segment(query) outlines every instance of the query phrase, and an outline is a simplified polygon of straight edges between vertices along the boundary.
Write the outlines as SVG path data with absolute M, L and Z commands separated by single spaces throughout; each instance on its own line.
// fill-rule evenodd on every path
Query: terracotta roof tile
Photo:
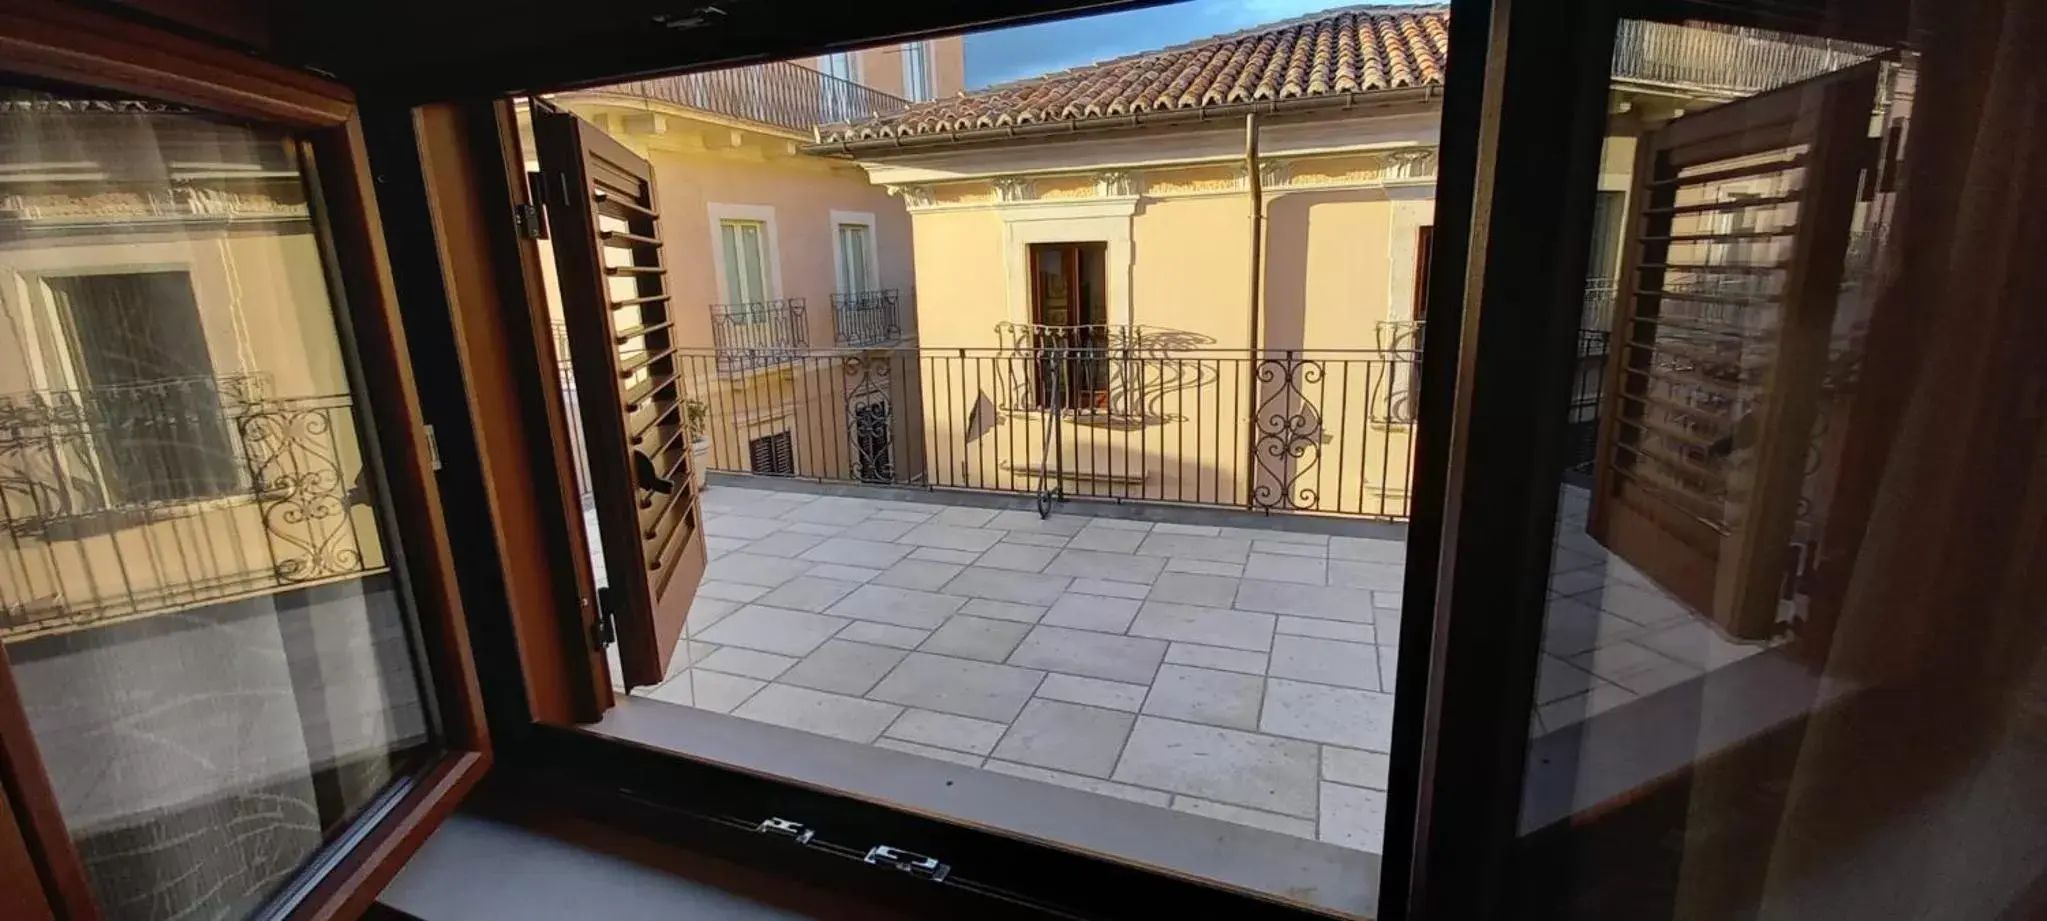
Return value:
M 1441 84 L 1448 43 L 1446 6 L 1357 6 L 1335 9 L 1171 47 L 1101 62 L 916 105 L 892 115 L 818 128 L 820 140 L 828 142 L 906 137 L 994 127 L 1190 109 L 1238 103 L 1357 93 Z

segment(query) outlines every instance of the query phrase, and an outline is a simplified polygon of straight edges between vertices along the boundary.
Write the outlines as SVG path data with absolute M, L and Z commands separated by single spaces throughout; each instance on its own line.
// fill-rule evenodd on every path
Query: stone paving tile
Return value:
M 1034 695 L 1041 698 L 1132 712 L 1137 712 L 1142 705 L 1149 689 L 1147 685 L 1106 680 L 1065 674 L 1049 673 Z
M 967 616 L 953 616 L 918 648 L 924 652 L 992 662 L 1004 662 L 1031 628 L 1029 624 Z
M 1121 552 L 1134 552 L 1143 541 L 1146 532 L 1121 529 L 1088 527 L 1083 529 L 1065 544 L 1070 549 Z
M 1303 818 L 1315 817 L 1318 750 L 1314 744 L 1254 733 L 1147 716 L 1138 717 L 1112 780 Z
M 707 581 L 735 582 L 772 588 L 807 572 L 811 564 L 798 560 L 736 552 L 723 556 L 707 565 L 704 576 Z
M 714 560 L 726 554 L 743 550 L 750 546 L 752 542 L 744 539 L 725 537 L 707 536 L 706 541 L 707 555 L 709 559 Z M 594 528 L 594 524 L 588 526 Z
M 863 621 L 854 621 L 840 631 L 834 638 L 913 650 L 929 636 L 929 631 Z
M 1047 611 L 1041 622 L 1048 625 L 1076 628 L 1111 633 L 1123 633 L 1137 614 L 1141 603 L 1137 600 L 1094 595 L 1068 593 L 1063 595 Z
M 1365 643 L 1374 643 L 1376 639 L 1375 625 L 1290 616 L 1278 617 L 1277 633 Z
M 914 652 L 905 658 L 868 696 L 873 699 L 975 718 L 1007 722 L 1014 719 L 1044 676 L 1042 671 Z
M 1554 573 L 1549 580 L 1549 587 L 1552 592 L 1564 596 L 1571 596 L 1599 589 L 1606 585 L 1607 581 L 1603 572 L 1596 568 Z
M 1250 541 L 1241 539 L 1193 536 L 1168 533 L 1152 533 L 1139 547 L 1137 552 L 1143 555 L 1163 557 L 1180 557 L 1226 563 L 1245 563 L 1250 553 Z
M 1054 576 L 972 567 L 968 567 L 941 589 L 948 594 L 1035 605 L 1049 605 L 1058 599 L 1070 580 L 1062 576 Z
M 1257 676 L 1177 665 L 1163 665 L 1143 702 L 1142 712 L 1149 715 L 1238 729 L 1257 730 L 1264 680 Z
M 779 682 L 813 689 L 858 696 L 867 692 L 886 674 L 908 654 L 905 650 L 835 638 L 827 642 L 779 677 Z
M 1042 520 L 1034 511 L 1007 510 L 999 513 L 983 527 L 1018 532 L 1034 532 L 1069 536 L 1075 534 L 1094 519 L 1081 516 L 1057 515 Z
M 902 521 L 870 519 L 843 529 L 842 536 L 853 536 L 872 541 L 894 541 L 919 525 Z
M 1309 820 L 1280 815 L 1182 795 L 1173 797 L 1171 808 L 1180 811 L 1312 840 L 1316 840 L 1316 823 Z
M 782 514 L 782 519 L 793 522 L 808 522 L 822 524 L 845 526 L 859 523 L 873 515 L 879 509 L 872 502 L 828 496 L 818 498 L 800 507 Z
M 872 580 L 873 584 L 928 591 L 936 591 L 966 568 L 961 565 L 922 560 L 905 559 L 889 567 Z
M 770 683 L 734 711 L 732 715 L 867 744 L 873 742 L 900 714 L 902 708 L 885 703 L 835 694 L 779 683 Z
M 1329 565 L 1325 559 L 1318 557 L 1313 558 L 1258 552 L 1252 552 L 1245 565 L 1245 578 L 1279 582 L 1294 582 L 1319 586 L 1327 584 Z
M 698 635 L 706 642 L 792 656 L 808 655 L 846 624 L 844 619 L 803 612 L 749 604 Z
M 1223 576 L 1238 578 L 1243 577 L 1243 564 L 1222 562 L 1182 557 L 1169 557 L 1165 567 L 1166 572 L 1186 573 Z
M 1261 538 L 1253 539 L 1252 548 L 1253 554 L 1262 553 L 1320 559 L 1326 559 L 1328 555 L 1327 544 L 1309 543 L 1301 543 L 1285 540 Z
M 766 682 L 756 679 L 693 669 L 686 669 L 646 694 L 649 698 L 722 713 L 729 713 L 752 695 L 766 686 Z
M 772 519 L 748 517 L 742 515 L 726 514 L 707 518 L 704 528 L 705 533 L 710 536 L 738 538 L 750 540 L 767 536 L 785 527 L 786 522 Z
M 955 564 L 964 566 L 972 564 L 979 556 L 978 552 L 963 551 L 931 547 L 917 547 L 908 557 L 913 559 Z
M 1175 642 L 1170 644 L 1165 662 L 1225 670 L 1263 676 L 1269 661 L 1266 653 L 1222 648 L 1188 643 Z
M 1165 572 L 1153 583 L 1148 596 L 1149 600 L 1223 608 L 1231 607 L 1239 587 L 1239 580 L 1226 576 L 1171 572 Z
M 1632 622 L 1598 610 L 1571 599 L 1551 599 L 1544 620 L 1543 650 L 1561 656 L 1577 655 L 1597 647 L 1628 640 L 1645 635 L 1644 628 Z
M 1152 533 L 1204 537 L 1216 537 L 1221 536 L 1221 530 L 1218 526 L 1202 525 L 1196 525 L 1168 522 L 1164 522 L 1153 525 Z
M 1322 779 L 1353 786 L 1381 790 L 1387 789 L 1390 766 L 1389 755 L 1325 745 L 1322 749 Z
M 1007 761 L 1104 778 L 1113 770 L 1136 716 L 1129 713 L 1041 699 L 1031 700 L 1001 739 L 993 755 Z
M 1571 595 L 1575 600 L 1645 626 L 1659 626 L 1676 622 L 1688 622 L 1691 617 L 1688 607 L 1660 592 L 1645 589 L 1623 582 L 1601 583 L 1594 588 Z
M 1047 610 L 1045 606 L 1023 604 L 980 598 L 971 598 L 960 611 L 963 614 L 1029 624 L 1038 622 Z
M 885 736 L 871 743 L 878 747 L 976 768 L 980 768 L 984 760 L 982 756 L 953 751 L 900 740 Z
M 871 519 L 918 524 L 923 523 L 931 519 L 937 513 L 929 511 L 913 511 L 897 509 L 883 509 L 874 513 Z
M 1374 751 L 1389 751 L 1393 698 L 1392 694 L 1274 678 L 1268 678 L 1259 727 L 1261 732 Z
M 1323 534 L 1261 527 L 1256 528 L 1222 527 L 1219 532 L 1221 537 L 1251 540 L 1263 540 L 1321 547 L 1327 547 L 1331 539 L 1328 535 Z M 1281 523 L 1288 519 L 1275 519 L 1275 523 Z
M 751 602 L 767 592 L 769 588 L 763 586 L 712 579 L 708 579 L 700 583 L 697 592 L 698 598 L 707 598 L 742 603 Z
M 1718 669 L 1762 651 L 1763 646 L 1738 644 L 1721 638 L 1708 624 L 1696 621 L 1688 621 L 1646 633 L 1633 641 L 1677 662 L 1706 670 Z
M 1270 649 L 1276 620 L 1270 614 L 1147 601 L 1129 628 L 1129 635 L 1262 652 Z
M 766 680 L 773 680 L 799 661 L 797 658 L 727 646 L 694 663 L 694 668 Z
M 1380 690 L 1376 647 L 1370 644 L 1290 635 L 1280 635 L 1274 638 L 1268 674 L 1276 678 L 1290 678 L 1370 691 Z
M 1159 575 L 1163 567 L 1163 560 L 1130 554 L 1101 551 L 1067 549 L 1059 552 L 1058 556 L 1044 569 L 1045 573 L 1114 581 L 1150 583 Z
M 1006 544 L 1015 545 L 1024 545 L 1055 550 L 1067 546 L 1068 538 L 1058 535 L 1033 532 L 1009 532 L 996 547 Z
M 930 518 L 930 523 L 970 528 L 983 528 L 998 515 L 1000 510 L 956 506 L 943 509 Z
M 1091 518 L 1084 519 L 1085 527 L 1103 528 L 1147 532 L 1152 531 L 1154 523 L 1139 520 L 1118 518 Z
M 1241 582 L 1234 605 L 1237 609 L 1278 614 L 1287 614 L 1366 623 L 1372 622 L 1373 611 L 1368 598 L 1358 591 L 1345 588 L 1246 579 Z
M 1007 724 L 912 708 L 906 711 L 885 731 L 887 736 L 913 742 L 985 756 L 991 752 L 1008 728 Z
M 861 583 L 822 578 L 808 574 L 791 580 L 757 599 L 757 603 L 773 607 L 814 612 L 822 612 L 859 587 Z
M 780 532 L 753 541 L 745 548 L 747 552 L 763 555 L 792 558 L 797 556 L 824 541 L 824 537 L 800 533 Z
M 990 759 L 982 766 L 987 770 L 1155 806 L 1165 807 L 1169 805 L 1171 795 L 1159 791 L 1031 766 Z
M 744 605 L 739 602 L 699 596 L 693 599 L 686 620 L 686 632 L 705 629 Z
M 1397 676 L 1398 651 L 1396 646 L 1388 645 L 1379 645 L 1378 650 L 1380 672 L 1388 687 L 1392 687 L 1395 679 L 1387 676 Z
M 894 565 L 910 552 L 911 548 L 898 544 L 860 538 L 843 536 L 828 539 L 800 555 L 801 559 L 819 563 L 833 563 L 885 569 Z
M 845 531 L 845 527 L 807 522 L 795 522 L 784 528 L 784 532 L 822 537 L 838 536 Z
M 1329 555 L 1332 560 L 1344 560 L 1374 562 L 1402 565 L 1405 560 L 1405 542 L 1398 540 L 1344 537 L 1331 537 L 1329 544 Z
M 1345 847 L 1377 853 L 1381 853 L 1387 796 L 1380 791 L 1325 782 L 1320 785 L 1318 827 L 1320 840 Z
M 1328 567 L 1327 578 L 1329 584 L 1361 589 L 1398 591 L 1403 587 L 1404 567 L 1397 564 L 1332 560 Z
M 1008 660 L 1012 665 L 1124 682 L 1150 683 L 1165 653 L 1167 644 L 1162 641 L 1041 625 L 1034 628 Z
M 964 604 L 966 599 L 954 596 L 894 587 L 868 584 L 858 588 L 828 610 L 832 615 L 920 629 L 935 629 Z
M 1141 583 L 1125 582 L 1084 578 L 1077 578 L 1069 585 L 1067 592 L 1135 599 L 1144 599 L 1151 587 Z
M 896 539 L 899 543 L 975 552 L 986 551 L 1002 539 L 1006 532 L 988 529 L 959 527 L 947 525 L 924 524 L 915 526 L 909 531 Z
M 870 581 L 881 574 L 882 570 L 872 568 L 825 563 L 813 565 L 807 575 L 847 582 L 862 583 Z
M 990 568 L 1028 572 L 1041 572 L 1059 552 L 1052 548 L 1005 542 L 996 545 L 983 553 L 975 565 Z

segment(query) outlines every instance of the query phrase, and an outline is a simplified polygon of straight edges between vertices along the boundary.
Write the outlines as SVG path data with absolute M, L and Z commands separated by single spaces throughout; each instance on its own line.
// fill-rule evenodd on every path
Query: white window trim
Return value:
M 778 232 L 774 207 L 764 205 L 707 203 L 710 259 L 714 271 L 717 296 L 721 304 L 729 289 L 727 273 L 722 246 L 721 223 L 726 220 L 756 221 L 765 226 L 764 256 L 767 266 L 768 301 L 783 299 L 782 266 L 779 249 Z
M 863 225 L 867 231 L 867 276 L 879 288 L 888 287 L 881 278 L 879 254 L 880 248 L 875 215 L 871 212 L 831 210 L 829 214 L 829 233 L 833 257 L 834 292 L 841 294 L 855 293 L 841 289 L 840 285 L 845 276 L 843 261 L 844 257 L 838 234 L 841 225 Z
M 902 66 L 903 98 L 913 101 L 928 101 L 935 98 L 935 80 L 932 72 L 935 47 L 933 42 L 926 40 L 904 44 L 902 52 Z M 917 65 L 914 69 L 914 75 L 919 78 L 917 87 L 912 85 L 913 61 Z
M 1135 326 L 1132 308 L 1132 221 L 1136 208 L 1136 199 L 1063 203 L 1054 204 L 1034 203 L 1028 207 L 999 209 L 1003 222 L 1002 244 L 1004 251 L 1008 313 L 1010 321 L 1020 324 L 1031 324 L 1029 244 L 1105 242 L 1104 277 L 1106 289 L 1106 316 L 1112 325 Z

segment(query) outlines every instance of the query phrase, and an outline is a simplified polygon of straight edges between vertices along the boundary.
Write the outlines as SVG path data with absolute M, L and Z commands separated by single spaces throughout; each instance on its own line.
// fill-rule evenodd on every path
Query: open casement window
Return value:
M 622 680 L 629 688 L 663 681 L 707 561 L 687 430 L 652 166 L 587 122 L 538 103 L 533 110 L 534 137 L 541 165 L 570 353 L 584 409 L 581 415 L 600 538 L 610 583 L 600 602 L 621 635 Z
M 1677 119 L 1640 139 L 1630 200 L 1629 235 L 1611 333 L 1621 357 L 1610 365 L 1588 530 L 1597 539 L 1735 638 L 1771 637 L 1793 560 L 1794 516 L 1806 470 L 1861 169 L 1868 165 L 1877 64 L 1864 65 Z

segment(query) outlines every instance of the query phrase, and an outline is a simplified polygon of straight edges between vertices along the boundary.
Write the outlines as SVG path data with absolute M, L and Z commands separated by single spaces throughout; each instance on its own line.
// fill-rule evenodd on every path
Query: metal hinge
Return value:
M 765 820 L 757 828 L 758 832 L 783 836 L 792 838 L 798 845 L 808 845 L 814 837 L 814 831 L 800 823 L 777 817 Z
M 538 206 L 526 203 L 514 203 L 513 208 L 513 218 L 516 231 L 521 238 L 535 240 L 544 239 L 546 235 L 543 216 Z
M 614 611 L 614 589 L 608 586 L 602 586 L 597 589 L 598 608 L 595 620 L 592 625 L 591 637 L 594 651 L 603 651 L 605 647 L 616 644 L 616 635 Z
M 949 873 L 950 867 L 935 858 L 885 845 L 876 845 L 865 855 L 864 862 L 871 865 L 890 866 L 914 876 L 941 883 Z

